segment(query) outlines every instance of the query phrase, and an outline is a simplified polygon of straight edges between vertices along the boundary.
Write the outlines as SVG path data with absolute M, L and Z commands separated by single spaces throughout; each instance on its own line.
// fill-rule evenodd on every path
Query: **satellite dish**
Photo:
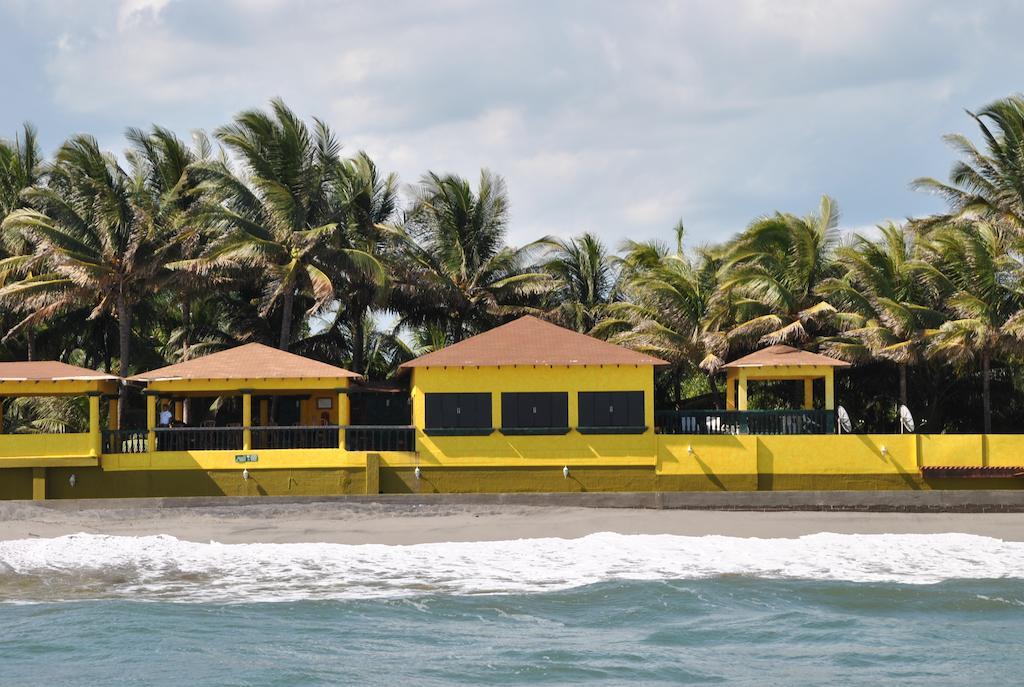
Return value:
M 905 431 L 911 433 L 915 432 L 915 423 L 912 414 L 906 405 L 900 405 L 899 410 L 901 433 Z
M 845 408 L 840 405 L 837 409 L 837 414 L 839 426 L 839 433 L 852 433 L 852 423 L 849 415 Z

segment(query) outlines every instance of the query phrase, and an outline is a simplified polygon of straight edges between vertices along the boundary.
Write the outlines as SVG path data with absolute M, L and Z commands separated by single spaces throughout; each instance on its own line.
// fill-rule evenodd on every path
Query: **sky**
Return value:
M 584 0 L 326 2 L 318 0 L 0 0 L 0 137 L 12 138 L 24 120 L 37 125 L 47 154 L 73 133 L 93 133 L 107 150 L 123 152 L 125 128 L 163 124 L 185 137 L 194 129 L 212 131 L 242 110 L 264 106 L 277 95 L 305 118 L 320 117 L 331 126 L 349 154 L 366 149 L 384 171 L 396 172 L 404 184 L 413 184 L 428 170 L 476 178 L 483 167 L 506 177 L 511 199 L 510 243 L 521 244 L 545 235 L 570 236 L 590 230 L 615 249 L 624 239 L 670 238 L 675 222 L 684 221 L 689 244 L 723 242 L 759 216 L 778 210 L 806 215 L 826 193 L 838 200 L 844 229 L 865 231 L 878 223 L 941 210 L 940 199 L 909 189 L 916 176 L 946 177 L 954 156 L 941 140 L 944 133 L 977 131 L 966 113 L 1022 89 L 1014 76 L 1024 73 L 1018 28 L 1024 24 L 1024 2 L 927 0 L 737 0 L 612 2 Z

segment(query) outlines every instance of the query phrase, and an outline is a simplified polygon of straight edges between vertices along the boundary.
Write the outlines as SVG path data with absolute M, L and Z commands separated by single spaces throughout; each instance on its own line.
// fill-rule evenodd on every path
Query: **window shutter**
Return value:
M 587 392 L 580 392 L 578 395 L 578 412 L 579 416 L 578 423 L 580 427 L 591 427 L 595 426 L 594 415 L 594 394 Z

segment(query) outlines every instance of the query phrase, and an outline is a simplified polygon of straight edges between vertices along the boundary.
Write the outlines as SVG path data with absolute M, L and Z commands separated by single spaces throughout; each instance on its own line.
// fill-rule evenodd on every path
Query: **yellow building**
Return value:
M 0 362 L 0 498 L 15 498 L 30 493 L 36 498 L 45 498 L 46 468 L 98 466 L 102 450 L 101 415 L 101 397 L 117 395 L 119 378 L 104 373 L 55 361 Z M 11 400 L 20 397 L 88 397 L 88 432 L 72 433 L 49 433 L 22 427 L 4 426 L 4 408 Z
M 58 363 L 0 363 L 0 396 L 88 396 L 88 433 L 47 435 L 0 431 L 0 498 L 67 498 L 237 495 L 307 495 L 458 492 L 836 490 L 853 489 L 1020 488 L 1024 443 L 1018 435 L 835 434 L 834 372 L 844 364 L 790 347 L 773 347 L 726 364 L 728 409 L 654 411 L 654 374 L 663 361 L 529 317 L 525 317 L 402 365 L 401 380 L 408 382 L 412 424 L 390 411 L 405 407 L 400 386 L 390 385 L 381 403 L 363 403 L 353 423 L 352 401 L 368 391 L 353 372 L 254 343 L 123 379 Z M 754 386 L 761 380 L 792 380 L 801 385 L 803 407 L 783 410 L 749 408 Z M 109 417 L 116 418 L 118 383 L 129 385 L 133 395 L 125 427 L 102 428 L 102 397 L 110 399 Z
M 293 457 L 300 450 L 307 465 L 319 461 L 336 462 L 345 445 L 344 427 L 348 425 L 350 381 L 359 376 L 347 370 L 264 345 L 251 343 L 134 376 L 129 381 L 142 386 L 146 402 L 145 442 L 136 440 L 143 430 L 118 429 L 119 441 L 110 441 L 111 453 L 150 455 L 150 464 L 213 467 L 283 458 L 282 451 Z
M 563 486 L 547 479 L 555 475 L 569 489 L 577 475 L 588 470 L 605 470 L 614 465 L 630 468 L 653 467 L 655 458 L 654 407 L 654 369 L 664 361 L 527 316 L 402 365 L 402 371 L 411 374 L 411 393 L 420 480 L 407 485 L 419 490 L 521 489 L 543 474 L 548 489 Z M 473 468 L 473 473 L 438 472 L 438 468 Z

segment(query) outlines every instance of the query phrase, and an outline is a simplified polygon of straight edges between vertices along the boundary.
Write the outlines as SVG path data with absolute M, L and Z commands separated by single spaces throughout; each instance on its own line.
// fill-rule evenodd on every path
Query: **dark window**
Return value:
M 488 429 L 492 427 L 491 408 L 491 393 L 426 393 L 425 398 L 425 417 L 426 429 Z
M 646 429 L 644 405 L 644 393 L 640 391 L 617 391 L 613 392 L 580 392 L 578 396 L 579 410 L 579 427 L 581 431 L 586 430 L 607 429 L 627 431 L 641 431 Z
M 502 430 L 524 430 L 526 434 L 531 430 L 568 430 L 568 392 L 509 392 L 502 394 L 501 400 L 502 412 Z

